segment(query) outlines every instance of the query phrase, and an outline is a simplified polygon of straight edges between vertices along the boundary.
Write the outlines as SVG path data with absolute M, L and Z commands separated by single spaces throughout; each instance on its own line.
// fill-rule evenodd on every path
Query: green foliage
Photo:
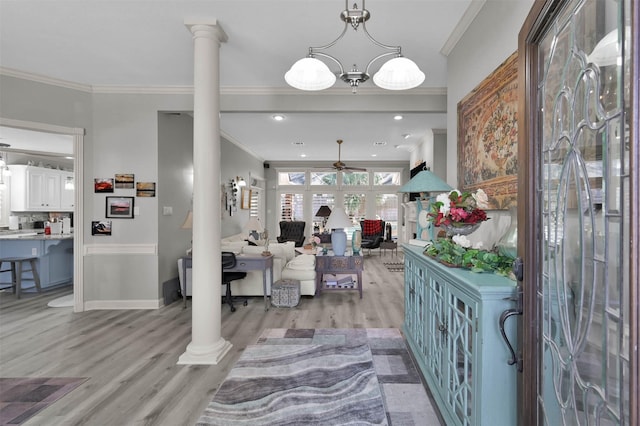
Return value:
M 455 243 L 451 240 L 447 238 L 439 238 L 424 250 L 424 254 L 446 264 L 471 270 L 473 272 L 490 272 L 504 276 L 511 277 L 513 260 L 509 257 L 503 256 L 493 251 L 489 251 L 471 248 L 465 248 Z

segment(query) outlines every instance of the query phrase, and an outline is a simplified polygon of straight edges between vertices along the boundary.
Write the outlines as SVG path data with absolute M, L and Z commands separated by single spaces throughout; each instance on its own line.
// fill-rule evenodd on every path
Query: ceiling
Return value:
M 403 54 L 416 62 L 426 75 L 425 82 L 418 88 L 400 93 L 377 89 L 371 81 L 364 83 L 354 96 L 347 84 L 338 80 L 333 88 L 322 92 L 302 92 L 287 86 L 282 76 L 295 61 L 305 56 L 309 47 L 327 44 L 339 35 L 344 26 L 338 15 L 345 7 L 343 0 L 234 0 L 230 1 L 152 0 L 125 1 L 101 0 L 0 0 L 0 68 L 13 73 L 26 73 L 76 83 L 95 91 L 123 88 L 189 87 L 193 85 L 193 43 L 184 19 L 217 19 L 229 38 L 220 49 L 220 82 L 222 95 L 257 94 L 268 101 L 257 107 L 250 97 L 242 106 L 222 107 L 221 128 L 224 135 L 265 161 L 337 160 L 336 139 L 344 139 L 342 161 L 409 160 L 410 151 L 430 129 L 446 129 L 445 108 L 423 100 L 433 96 L 442 98 L 447 93 L 446 56 L 485 0 L 368 0 L 365 7 L 372 13 L 366 29 L 381 43 L 402 46 Z M 356 32 L 349 28 L 344 38 L 328 51 L 349 68 L 355 62 L 362 70 L 370 59 L 383 51 L 368 41 L 361 30 Z M 275 113 L 282 113 L 286 119 L 277 123 L 272 118 Z M 405 117 L 400 122 L 392 119 L 398 112 Z M 275 102 L 281 97 L 287 97 L 288 102 Z M 376 71 L 382 63 L 376 63 L 371 70 Z

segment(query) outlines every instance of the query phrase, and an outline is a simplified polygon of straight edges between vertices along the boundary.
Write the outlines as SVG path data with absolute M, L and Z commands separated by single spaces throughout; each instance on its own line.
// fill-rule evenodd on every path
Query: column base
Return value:
M 213 345 L 205 346 L 196 346 L 193 342 L 189 343 L 185 351 L 179 358 L 177 364 L 180 365 L 215 365 L 219 363 L 229 351 L 232 347 L 231 343 L 220 337 L 220 340 Z

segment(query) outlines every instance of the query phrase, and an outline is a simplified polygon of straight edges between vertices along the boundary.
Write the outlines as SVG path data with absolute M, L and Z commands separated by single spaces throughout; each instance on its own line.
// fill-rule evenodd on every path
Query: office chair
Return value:
M 225 272 L 225 269 L 230 269 L 236 267 L 236 258 L 235 253 L 223 251 L 222 253 L 222 285 L 226 285 L 226 290 L 225 301 L 230 307 L 231 312 L 233 312 L 237 309 L 233 306 L 233 301 L 231 289 L 231 283 L 232 281 L 245 278 L 247 274 L 246 272 L 237 272 L 233 271 Z M 245 298 L 242 305 L 247 306 L 248 302 Z

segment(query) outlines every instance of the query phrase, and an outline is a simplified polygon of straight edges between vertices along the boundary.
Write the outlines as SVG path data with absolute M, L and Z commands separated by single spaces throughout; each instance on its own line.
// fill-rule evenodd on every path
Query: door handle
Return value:
M 522 310 L 515 308 L 506 310 L 501 314 L 499 322 L 499 326 L 501 334 L 511 354 L 511 358 L 507 362 L 508 365 L 512 365 L 516 364 L 516 367 L 519 372 L 523 372 L 522 357 L 517 356 L 509 339 L 506 334 L 504 327 L 505 321 L 510 317 L 523 314 Z

